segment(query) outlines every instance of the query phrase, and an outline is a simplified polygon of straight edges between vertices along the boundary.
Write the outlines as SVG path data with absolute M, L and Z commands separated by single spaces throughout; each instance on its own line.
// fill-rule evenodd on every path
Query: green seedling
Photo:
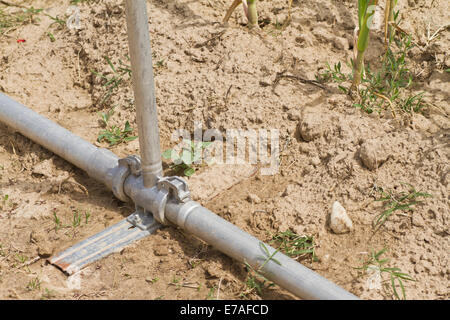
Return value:
M 389 274 L 391 287 L 394 294 L 397 299 L 401 299 L 399 293 L 398 295 L 397 286 L 401 287 L 402 299 L 406 299 L 406 294 L 404 286 L 403 281 L 415 281 L 412 277 L 405 273 L 402 273 L 400 269 L 396 267 L 393 268 L 387 267 L 384 265 L 390 261 L 386 258 L 382 259 L 381 256 L 385 253 L 387 249 L 385 248 L 377 252 L 372 251 L 369 258 L 364 262 L 362 266 L 354 269 L 367 271 L 371 266 L 375 266 L 379 270 L 381 274 L 385 273 Z
M 55 42 L 56 40 L 55 36 L 50 32 L 47 32 L 47 36 L 48 36 L 51 42 Z
M 271 261 L 281 266 L 281 263 L 273 257 L 279 252 L 280 249 L 276 249 L 271 255 L 264 243 L 260 242 L 259 245 L 261 249 L 264 253 L 263 259 L 265 259 L 261 266 L 256 270 L 249 264 L 246 262 L 244 262 L 248 273 L 246 281 L 247 288 L 248 288 L 245 292 L 241 293 L 241 297 L 245 297 L 252 292 L 255 291 L 260 295 L 262 294 L 262 290 L 270 287 L 274 286 L 274 283 L 268 280 L 263 274 L 263 269 L 268 262 Z
M 183 144 L 181 149 L 178 153 L 175 149 L 168 149 L 161 154 L 164 159 L 172 160 L 173 162 L 171 168 L 177 171 L 183 171 L 184 176 L 192 176 L 196 171 L 194 167 L 201 159 L 202 155 L 202 150 L 207 148 L 213 142 L 198 142 L 187 140 L 183 140 Z
M 58 16 L 54 17 L 50 15 L 43 13 L 52 20 L 54 21 L 48 26 L 51 27 L 56 24 L 60 29 L 65 27 L 66 23 L 66 21 L 59 18 Z
M 95 75 L 101 78 L 104 82 L 102 86 L 107 90 L 102 96 L 101 100 L 100 105 L 104 105 L 108 101 L 112 95 L 115 89 L 117 89 L 124 79 L 125 76 L 131 77 L 132 70 L 130 66 L 124 63 L 119 58 L 119 66 L 117 69 L 108 57 L 105 57 L 105 61 L 106 60 L 113 74 L 111 77 L 105 75 L 93 70 L 91 72 Z M 126 57 L 129 62 L 129 58 L 127 55 Z
M 29 291 L 34 291 L 32 290 L 40 289 L 41 283 L 40 279 L 36 277 L 36 278 L 33 279 L 29 281 L 26 287 Z
M 352 84 L 350 88 L 350 92 L 358 88 L 361 81 L 361 76 L 363 72 L 364 66 L 364 54 L 369 42 L 369 32 L 372 24 L 372 20 L 378 0 L 358 0 L 358 19 L 359 31 L 357 43 L 357 55 L 353 65 L 353 80 Z
M 381 66 L 379 70 L 373 71 L 369 63 L 363 72 L 359 89 L 359 94 L 354 106 L 368 113 L 372 113 L 375 111 L 379 113 L 383 110 L 390 109 L 394 116 L 398 110 L 409 113 L 416 112 L 421 112 L 426 105 L 423 100 L 423 93 L 412 95 L 408 92 L 413 83 L 413 77 L 411 72 L 408 67 L 407 54 L 413 47 L 410 36 L 402 34 L 395 37 L 394 42 L 397 49 L 388 48 L 385 55 L 381 57 Z M 332 69 L 327 63 L 327 69 L 323 72 L 316 75 L 316 79 L 321 82 L 332 81 L 339 84 L 339 88 L 344 92 L 348 93 L 347 89 L 341 85 L 343 82 L 351 80 L 353 76 L 352 74 L 346 74 L 341 71 L 341 64 L 337 62 Z
M 4 210 L 2 209 L 7 206 L 8 198 L 9 200 L 9 195 L 7 194 L 2 196 L 1 196 L 0 200 L 1 200 L 0 210 Z
M 58 216 L 57 215 L 55 210 L 53 213 L 55 226 L 55 230 L 56 232 L 62 227 L 62 223 Z
M 311 256 L 312 261 L 318 261 L 318 260 L 315 254 L 315 250 L 314 237 L 310 236 L 302 235 L 304 236 L 299 235 L 294 232 L 287 230 L 288 231 L 278 233 L 272 237 L 272 242 L 275 242 L 278 246 L 279 250 L 290 257 L 296 259 L 303 258 L 307 256 Z
M 147 281 L 153 284 L 157 282 L 157 281 L 160 279 L 156 277 L 151 279 L 149 280 L 151 281 Z
M 18 254 L 16 254 L 16 258 L 18 261 L 19 262 L 22 264 L 26 262 L 28 258 L 24 255 Z
M 421 192 L 417 192 L 411 184 L 405 184 L 410 187 L 408 191 L 403 191 L 395 193 L 391 191 L 387 191 L 385 192 L 382 188 L 378 188 L 378 192 L 381 194 L 381 198 L 375 200 L 383 202 L 383 206 L 385 209 L 382 213 L 377 216 L 373 226 L 377 229 L 383 225 L 386 221 L 394 212 L 399 211 L 409 212 L 414 210 L 413 206 L 423 202 L 416 199 L 421 197 L 423 198 L 432 197 L 432 195 L 427 193 Z
M 89 216 L 90 218 L 91 214 L 88 210 L 86 213 L 85 211 L 85 224 L 88 224 Z
M 215 294 L 215 290 L 218 288 L 216 286 L 212 286 L 214 287 L 211 287 L 207 295 L 206 301 L 207 300 L 216 300 Z
M 4 10 L 0 8 L 0 35 L 4 34 L 8 30 L 16 28 L 22 25 L 31 24 L 29 23 L 34 23 L 39 20 L 35 16 L 39 14 L 43 9 L 36 9 L 32 7 L 27 9 L 21 9 L 19 11 L 12 13 L 8 13 L 4 11 Z
M 56 296 L 56 292 L 47 288 L 46 289 L 45 287 L 44 292 L 41 297 L 40 300 L 48 300 L 55 297 Z
M 114 113 L 115 106 L 114 106 L 111 108 L 106 112 L 101 112 L 97 113 L 101 116 L 100 122 L 102 127 L 107 127 L 110 119 Z
M 82 215 L 80 214 L 78 210 L 74 210 L 76 211 L 73 211 L 72 224 L 72 228 L 76 228 L 80 226 L 81 222 Z
M 98 142 L 102 142 L 104 139 L 108 142 L 110 147 L 117 145 L 124 142 L 129 142 L 134 140 L 138 138 L 137 136 L 132 136 L 133 129 L 127 120 L 123 130 L 120 128 L 114 125 L 102 131 L 99 135 L 97 139 Z

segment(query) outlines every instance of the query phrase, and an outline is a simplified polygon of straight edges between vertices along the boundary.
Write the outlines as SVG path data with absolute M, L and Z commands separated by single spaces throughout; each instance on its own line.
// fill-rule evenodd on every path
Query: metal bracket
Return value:
M 152 214 L 148 212 L 143 208 L 138 206 L 136 206 L 136 211 L 126 218 L 127 221 L 136 227 L 137 227 L 142 230 L 148 230 L 153 227 L 156 222 Z
M 136 206 L 136 211 L 127 218 L 128 222 L 143 230 L 147 230 L 152 224 L 155 219 L 162 224 L 167 225 L 165 217 L 165 208 L 169 197 L 174 197 L 177 202 L 184 203 L 191 200 L 190 194 L 187 183 L 184 179 L 176 176 L 158 177 L 156 186 L 147 190 L 152 194 L 153 201 L 145 208 Z M 131 174 L 137 177 L 141 175 L 142 171 L 140 157 L 132 155 L 119 160 L 118 171 L 114 179 L 113 191 L 116 197 L 123 201 L 130 200 L 124 191 L 124 183 L 127 177 Z
M 157 185 L 158 189 L 161 190 L 163 189 L 168 191 L 168 192 L 172 191 L 171 194 L 180 202 L 184 203 L 191 200 L 190 194 L 187 183 L 185 180 L 177 176 L 172 176 L 168 177 L 163 177 L 158 180 Z
M 127 177 L 131 174 L 138 176 L 141 174 L 141 161 L 139 157 L 134 155 L 132 155 L 125 158 L 118 160 L 118 168 L 113 180 L 112 190 L 115 196 L 122 201 L 126 202 L 130 201 L 129 197 L 125 194 L 124 189 L 124 184 Z

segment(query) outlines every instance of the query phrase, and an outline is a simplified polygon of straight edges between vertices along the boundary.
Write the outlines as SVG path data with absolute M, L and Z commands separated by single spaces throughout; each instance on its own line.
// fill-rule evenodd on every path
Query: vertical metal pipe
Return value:
M 162 176 L 162 169 L 160 145 L 155 90 L 151 50 L 150 43 L 148 20 L 145 0 L 125 0 L 128 38 L 132 72 L 132 76 L 138 127 L 141 159 L 142 163 L 142 170 L 145 188 L 149 188 L 155 185 L 158 176 Z

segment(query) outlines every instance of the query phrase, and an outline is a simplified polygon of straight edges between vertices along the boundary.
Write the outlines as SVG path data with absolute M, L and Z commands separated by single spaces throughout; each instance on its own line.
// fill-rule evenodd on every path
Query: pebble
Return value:
M 330 219 L 330 227 L 334 233 L 339 234 L 350 232 L 353 228 L 353 224 L 344 207 L 337 201 L 336 200 L 333 204 Z

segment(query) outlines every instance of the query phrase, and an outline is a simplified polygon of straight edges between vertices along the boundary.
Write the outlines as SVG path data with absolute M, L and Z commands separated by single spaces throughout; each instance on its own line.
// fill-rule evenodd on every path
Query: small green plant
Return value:
M 275 285 L 270 281 L 262 274 L 262 270 L 269 261 L 272 261 L 280 265 L 282 264 L 277 260 L 273 257 L 279 252 L 280 249 L 276 249 L 271 255 L 264 243 L 260 242 L 259 245 L 265 256 L 263 257 L 265 260 L 256 271 L 251 265 L 246 262 L 244 263 L 246 267 L 248 273 L 246 281 L 246 285 L 248 289 L 245 292 L 241 293 L 241 297 L 245 297 L 249 294 L 255 291 L 260 295 L 262 294 L 262 290 L 271 287 Z
M 56 210 L 53 211 L 53 215 L 54 219 L 53 220 L 55 224 L 55 229 L 56 233 L 62 226 L 62 223 L 59 217 L 57 216 L 56 211 Z
M 105 128 L 106 127 L 108 126 L 108 123 L 110 119 L 114 113 L 115 106 L 113 106 L 106 112 L 101 112 L 97 113 L 99 114 L 101 118 L 99 121 L 101 126 Z
M 80 226 L 81 222 L 82 215 L 81 214 L 78 210 L 74 210 L 73 212 L 72 223 L 72 228 L 76 228 Z
M 394 212 L 399 211 L 413 211 L 413 206 L 423 202 L 416 199 L 421 197 L 423 198 L 432 197 L 432 195 L 427 193 L 421 192 L 417 192 L 413 186 L 409 184 L 403 183 L 409 187 L 409 191 L 403 191 L 394 193 L 393 191 L 385 191 L 379 187 L 378 191 L 381 195 L 381 197 L 375 201 L 381 201 L 385 210 L 377 216 L 373 226 L 377 229 L 383 225 L 386 221 Z
M 40 299 L 43 300 L 48 300 L 54 298 L 56 296 L 56 292 L 47 288 L 45 288 L 43 293 Z
M 41 283 L 40 279 L 37 277 L 29 281 L 26 287 L 29 291 L 34 291 L 32 290 L 40 289 Z
M 124 79 L 125 76 L 131 77 L 132 70 L 130 66 L 124 63 L 119 58 L 119 66 L 117 69 L 108 57 L 105 57 L 105 61 L 106 60 L 112 72 L 112 76 L 108 77 L 106 72 L 103 74 L 93 70 L 91 72 L 95 75 L 101 78 L 104 82 L 102 86 L 107 90 L 101 97 L 100 105 L 104 105 L 108 101 L 112 95 L 115 89 L 117 89 Z M 129 58 L 127 55 L 126 57 L 129 62 Z
M 17 261 L 21 263 L 22 264 L 24 264 L 28 259 L 25 255 L 17 254 L 16 253 L 16 257 Z
M 138 138 L 137 136 L 132 136 L 133 129 L 128 121 L 126 121 L 123 131 L 120 127 L 113 125 L 106 129 L 101 131 L 97 139 L 98 142 L 102 142 L 104 139 L 108 142 L 110 147 L 120 144 L 120 143 L 132 141 Z
M 48 26 L 51 27 L 56 24 L 57 26 L 57 28 L 61 29 L 65 27 L 66 25 L 66 21 L 61 19 L 57 16 L 54 17 L 48 14 L 43 13 L 52 20 L 54 21 Z
M 394 294 L 397 299 L 401 299 L 399 295 L 397 290 L 399 285 L 402 295 L 402 299 L 406 299 L 406 295 L 404 286 L 402 281 L 415 281 L 412 277 L 405 273 L 402 273 L 400 269 L 396 267 L 392 268 L 384 266 L 390 261 L 386 258 L 382 259 L 381 256 L 387 251 L 387 247 L 377 252 L 376 253 L 373 249 L 369 258 L 364 262 L 362 266 L 354 269 L 367 271 L 371 266 L 375 266 L 379 270 L 381 274 L 385 273 L 389 274 L 391 287 Z
M 9 13 L 4 10 L 0 8 L 0 35 L 4 34 L 4 32 L 10 29 L 16 28 L 22 25 L 34 23 L 38 20 L 36 17 L 43 9 L 36 9 L 32 7 L 27 9 L 20 9 L 20 11 Z
M 88 210 L 86 213 L 85 211 L 85 224 L 88 224 L 89 216 L 90 218 L 91 214 Z
M 353 64 L 353 79 L 352 84 L 350 88 L 350 92 L 351 92 L 357 89 L 361 81 L 361 76 L 364 70 L 364 54 L 369 42 L 369 34 L 372 22 L 372 19 L 375 12 L 375 7 L 378 3 L 378 0 L 358 0 L 358 17 L 359 29 L 358 27 L 357 54 L 356 59 Z
M 202 150 L 207 148 L 212 142 L 197 142 L 184 139 L 182 147 L 179 152 L 173 149 L 168 149 L 162 153 L 162 157 L 173 161 L 171 168 L 177 171 L 183 171 L 184 176 L 190 176 L 194 174 L 196 170 L 195 171 L 194 165 L 201 159 L 202 155 Z
M 327 65 L 326 69 L 322 72 L 316 75 L 316 80 L 321 83 L 329 82 L 331 81 L 339 84 L 347 81 L 351 80 L 352 76 L 344 74 L 341 70 L 341 62 L 337 62 L 339 63 L 334 64 L 333 68 L 331 67 L 329 63 L 327 63 Z M 342 87 L 341 91 L 342 90 L 347 91 L 346 89 L 341 86 L 339 86 L 340 89 Z
M 216 300 L 216 298 L 214 294 L 217 288 L 218 287 L 215 286 L 211 287 L 207 295 L 206 301 L 207 300 Z
M 0 200 L 1 202 L 0 206 L 0 210 L 3 210 L 4 207 L 6 207 L 8 202 L 9 196 L 8 194 L 1 196 Z
M 47 32 L 47 36 L 48 36 L 51 42 L 55 42 L 56 40 L 55 36 L 50 32 Z
M 280 250 L 285 254 L 292 258 L 297 259 L 302 258 L 310 255 L 313 262 L 318 260 L 315 254 L 315 250 L 314 237 L 310 236 L 303 235 L 299 235 L 294 232 L 287 230 L 288 231 L 278 233 L 272 237 L 272 242 L 275 242 Z
M 421 112 L 426 105 L 423 100 L 423 93 L 411 95 L 409 91 L 413 83 L 413 76 L 408 66 L 407 55 L 413 46 L 410 36 L 400 34 L 394 38 L 395 49 L 388 47 L 385 55 L 381 57 L 381 67 L 376 71 L 372 70 L 370 63 L 365 67 L 361 77 L 358 89 L 358 96 L 355 101 L 354 106 L 368 113 L 376 112 L 381 113 L 381 110 L 390 109 L 393 115 L 396 116 L 396 110 L 400 110 L 408 113 L 417 112 Z M 315 76 L 319 82 L 334 82 L 338 84 L 341 91 L 348 94 L 349 90 L 341 84 L 354 78 L 352 74 L 346 74 L 341 71 L 341 64 L 337 62 L 332 69 L 327 63 L 327 69 Z
M 157 282 L 157 281 L 160 279 L 156 277 L 151 279 L 149 280 L 151 281 L 147 281 L 153 284 Z

